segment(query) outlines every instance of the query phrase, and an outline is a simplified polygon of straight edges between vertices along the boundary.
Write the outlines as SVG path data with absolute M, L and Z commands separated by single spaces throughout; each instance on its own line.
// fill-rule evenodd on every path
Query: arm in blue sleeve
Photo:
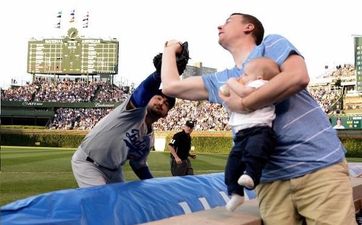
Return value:
M 131 99 L 130 99 L 132 103 L 136 108 L 141 107 L 145 107 L 148 103 L 151 98 L 156 94 L 160 86 L 161 82 L 161 78 L 160 73 L 159 73 L 155 71 L 155 72 L 149 75 L 135 90 L 132 94 Z
M 141 180 L 153 178 L 153 176 L 150 171 L 148 166 L 147 165 L 147 164 L 141 167 L 136 166 L 139 165 L 130 159 L 130 163 L 129 161 L 131 167 L 134 172 Z

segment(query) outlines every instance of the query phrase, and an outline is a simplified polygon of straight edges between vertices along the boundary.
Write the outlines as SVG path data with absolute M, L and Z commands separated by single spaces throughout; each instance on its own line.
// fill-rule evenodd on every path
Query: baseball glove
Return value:
M 186 68 L 187 63 L 190 58 L 189 55 L 188 47 L 188 43 L 187 41 L 182 44 L 181 43 L 182 49 L 181 53 L 177 54 L 176 55 L 176 62 L 178 71 L 180 75 L 183 73 Z M 153 59 L 153 63 L 156 69 L 156 71 L 160 73 L 161 69 L 162 61 L 162 53 L 158 53 Z

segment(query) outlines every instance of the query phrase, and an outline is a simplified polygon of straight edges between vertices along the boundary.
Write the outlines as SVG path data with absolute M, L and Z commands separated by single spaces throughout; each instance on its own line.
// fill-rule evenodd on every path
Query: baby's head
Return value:
M 272 59 L 265 57 L 259 57 L 261 58 L 256 58 L 247 63 L 244 68 L 244 76 L 242 76 L 242 80 L 245 82 L 259 79 L 268 80 L 269 80 L 279 73 L 280 73 L 279 67 L 277 63 L 275 63 Z
M 248 82 L 260 79 L 265 80 L 269 80 L 271 79 L 280 72 L 278 64 L 273 61 L 272 59 L 265 57 L 261 57 L 253 59 L 244 66 L 244 72 L 237 81 L 242 84 L 247 84 Z M 230 96 L 230 92 L 228 86 L 225 84 L 220 87 L 220 91 L 222 95 L 226 96 Z

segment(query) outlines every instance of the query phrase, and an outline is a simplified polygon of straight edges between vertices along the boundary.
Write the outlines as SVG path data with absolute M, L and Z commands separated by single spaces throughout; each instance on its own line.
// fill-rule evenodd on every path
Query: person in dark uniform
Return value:
M 168 148 L 170 152 L 171 160 L 171 174 L 174 176 L 178 176 L 193 175 L 193 169 L 189 157 L 195 159 L 196 155 L 190 153 L 191 147 L 191 138 L 190 134 L 191 134 L 195 125 L 193 121 L 188 120 L 184 126 L 182 131 L 179 132 L 174 135 L 169 144 Z

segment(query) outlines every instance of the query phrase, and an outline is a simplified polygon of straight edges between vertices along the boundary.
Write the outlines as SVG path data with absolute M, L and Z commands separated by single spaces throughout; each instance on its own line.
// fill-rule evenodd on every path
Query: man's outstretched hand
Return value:
M 181 53 L 177 53 L 176 56 L 176 62 L 178 71 L 180 75 L 185 71 L 189 58 L 190 60 L 188 47 L 188 43 L 187 41 L 181 44 L 182 49 Z M 153 59 L 153 63 L 156 69 L 156 71 L 160 73 L 161 69 L 162 61 L 162 53 L 158 53 Z

